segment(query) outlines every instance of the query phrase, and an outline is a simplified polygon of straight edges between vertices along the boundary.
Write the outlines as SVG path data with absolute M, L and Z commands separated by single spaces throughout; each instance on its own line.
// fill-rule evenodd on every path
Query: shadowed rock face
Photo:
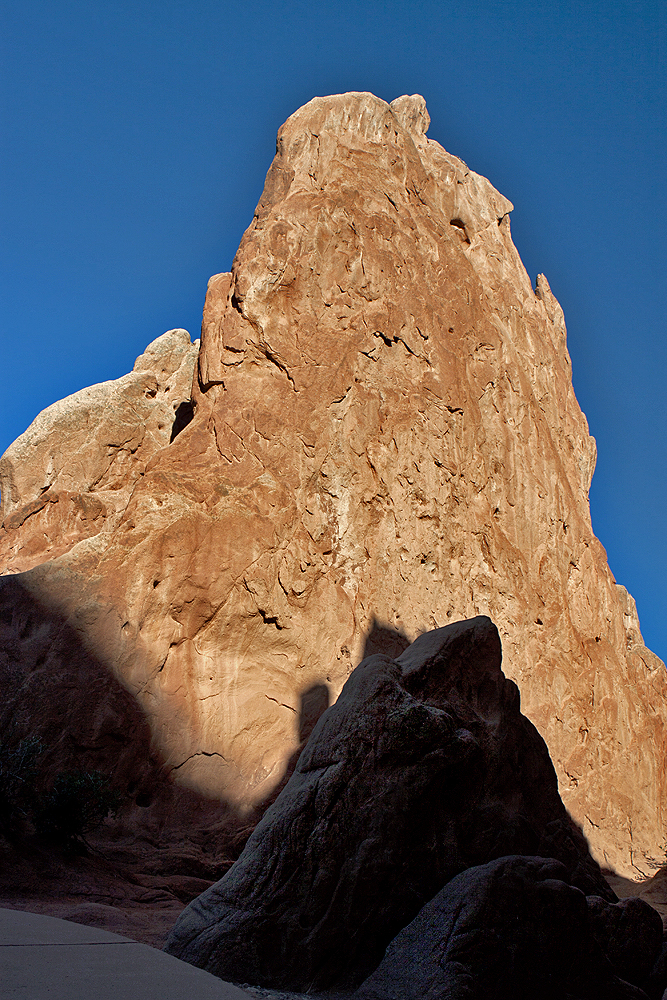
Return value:
M 505 857 L 462 872 L 441 890 L 391 943 L 381 964 L 354 995 L 360 1000 L 433 1000 L 440 996 L 452 1000 L 534 1000 L 647 1000 L 647 994 L 632 984 L 646 982 L 663 943 L 661 917 L 642 900 L 632 899 L 616 905 L 589 897 L 571 885 L 566 868 L 560 862 L 540 857 Z M 634 920 L 624 920 L 624 910 L 634 909 Z M 594 920 L 590 920 L 590 899 L 596 903 Z M 614 939 L 614 930 L 623 925 L 623 932 Z
M 72 627 L 85 647 L 131 693 L 149 723 L 155 750 L 181 786 L 245 809 L 270 795 L 299 745 L 299 703 L 305 692 L 325 685 L 334 701 L 376 626 L 411 641 L 425 630 L 483 613 L 493 617 L 503 637 L 506 670 L 522 690 L 524 709 L 548 743 L 566 806 L 586 832 L 597 858 L 628 874 L 659 853 L 665 830 L 666 679 L 663 664 L 643 646 L 632 598 L 614 582 L 590 522 L 587 494 L 596 450 L 574 396 L 562 312 L 543 276 L 534 290 L 510 238 L 508 200 L 427 136 L 428 114 L 420 97 L 402 97 L 390 105 L 367 93 L 314 99 L 284 123 L 260 202 L 229 272 L 209 281 L 194 386 L 189 390 L 194 348 L 181 330 L 152 345 L 132 375 L 55 404 L 11 447 L 0 466 L 3 509 L 0 552 L 6 572 L 21 572 L 21 589 Z M 12 627 L 10 661 L 25 665 L 48 655 L 52 638 L 47 627 L 23 638 Z M 69 677 L 66 650 L 52 669 Z
M 464 869 L 507 854 L 537 854 L 560 859 L 559 872 L 581 890 L 614 899 L 578 830 L 571 825 L 558 794 L 556 779 L 545 744 L 531 723 L 520 713 L 518 690 L 500 671 L 500 640 L 490 619 L 481 617 L 424 634 L 395 660 L 377 653 L 355 669 L 335 704 L 322 716 L 299 760 L 295 774 L 254 831 L 242 855 L 225 877 L 187 907 L 170 935 L 166 950 L 225 979 L 296 989 L 357 986 L 380 961 L 389 942 L 447 882 Z

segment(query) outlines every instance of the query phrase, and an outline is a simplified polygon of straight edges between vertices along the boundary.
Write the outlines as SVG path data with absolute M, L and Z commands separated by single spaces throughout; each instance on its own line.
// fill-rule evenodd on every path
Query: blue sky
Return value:
M 666 202 L 667 6 L 661 2 L 512 2 L 337 2 L 327 3 L 187 0 L 26 0 L 2 4 L 0 28 L 0 256 L 0 452 L 50 403 L 88 384 L 124 375 L 147 343 L 166 329 L 182 325 L 197 337 L 207 277 L 229 268 L 240 237 L 250 220 L 275 148 L 275 131 L 293 111 L 315 95 L 367 89 L 388 100 L 406 92 L 424 94 L 432 119 L 430 134 L 513 200 L 512 233 L 531 278 L 544 271 L 565 311 L 577 395 L 598 443 L 599 458 L 591 492 L 594 531 L 606 547 L 614 575 L 636 596 L 645 640 L 663 659 L 667 657 L 667 529 L 665 525 L 667 470 Z

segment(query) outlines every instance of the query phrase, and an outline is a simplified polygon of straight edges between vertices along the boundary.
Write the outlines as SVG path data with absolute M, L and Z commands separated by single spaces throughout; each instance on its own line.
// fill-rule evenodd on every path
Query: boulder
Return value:
M 641 986 L 648 980 L 660 955 L 663 942 L 663 924 L 659 913 L 641 898 L 629 897 L 612 904 L 606 900 L 594 895 L 586 898 L 591 932 L 617 975 Z
M 465 871 L 449 882 L 393 940 L 379 966 L 355 994 L 355 1000 L 473 1000 L 532 1000 L 536 997 L 553 1000 L 646 1000 L 644 991 L 616 976 L 591 932 L 586 896 L 571 885 L 565 867 L 553 859 L 514 856 L 501 858 Z M 634 948 L 643 948 L 640 938 L 632 941 Z
M 520 712 L 518 689 L 502 672 L 499 633 L 489 618 L 480 617 L 423 634 L 397 660 L 378 653 L 363 661 L 351 675 L 336 703 L 320 718 L 288 784 L 255 829 L 238 861 L 221 880 L 192 902 L 177 921 L 165 947 L 174 955 L 228 980 L 298 990 L 356 987 L 378 965 L 389 942 L 443 886 L 465 869 L 511 853 L 558 857 L 558 876 L 579 887 L 566 889 L 576 897 L 580 921 L 586 919 L 585 891 L 615 900 L 562 804 L 546 746 L 533 725 Z M 553 914 L 555 925 L 564 916 L 561 936 L 572 934 L 569 905 Z

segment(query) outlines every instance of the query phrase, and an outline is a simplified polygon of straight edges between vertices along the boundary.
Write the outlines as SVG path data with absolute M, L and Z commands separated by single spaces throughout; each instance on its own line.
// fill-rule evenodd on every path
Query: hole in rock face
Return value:
M 450 221 L 450 225 L 458 229 L 460 233 L 462 241 L 468 244 L 471 242 L 469 237 L 467 231 L 465 224 L 460 218 L 455 218 Z
M 156 579 L 156 580 L 153 581 L 153 589 L 154 589 L 158 586 L 160 581 Z
M 192 421 L 194 414 L 194 405 L 191 399 L 181 403 L 177 408 L 175 412 L 175 417 L 171 432 L 170 443 L 173 442 L 180 432 Z
M 137 806 L 144 808 L 150 806 L 152 799 L 151 795 L 145 791 L 141 791 L 137 796 L 135 801 L 136 801 Z

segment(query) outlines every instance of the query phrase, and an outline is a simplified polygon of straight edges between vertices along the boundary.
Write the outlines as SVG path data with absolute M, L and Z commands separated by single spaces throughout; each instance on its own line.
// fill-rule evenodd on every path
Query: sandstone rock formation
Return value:
M 162 374 L 145 367 L 103 391 L 117 401 L 103 410 L 79 395 L 49 409 L 9 451 L 2 463 L 3 567 L 18 576 L 3 579 L 0 667 L 11 679 L 7 715 L 31 719 L 26 695 L 46 672 L 65 698 L 79 688 L 87 657 L 109 673 L 147 719 L 156 766 L 181 786 L 242 811 L 269 795 L 299 745 L 317 691 L 333 702 L 363 652 L 399 650 L 426 630 L 485 613 L 500 625 L 507 673 L 520 687 L 524 710 L 548 743 L 565 804 L 582 827 L 600 861 L 630 875 L 660 855 L 665 826 L 665 666 L 643 646 L 631 599 L 616 586 L 590 521 L 587 495 L 596 449 L 573 393 L 563 314 L 543 276 L 534 290 L 509 235 L 510 202 L 427 135 L 428 114 L 421 97 L 403 97 L 389 105 L 372 95 L 355 93 L 313 100 L 284 123 L 261 199 L 229 273 L 210 280 L 191 400 L 195 416 L 170 442 L 174 403 L 188 405 L 191 350 L 181 337 Z M 113 714 L 102 688 L 90 721 Z M 127 788 L 147 783 L 144 749 L 136 771 Z M 131 770 L 132 738 L 122 751 Z M 62 636 L 78 643 L 75 657 Z M 71 731 L 72 753 L 82 741 Z
M 396 661 L 379 653 L 363 661 L 350 676 L 337 702 L 320 719 L 287 785 L 253 832 L 240 858 L 223 879 L 192 902 L 180 917 L 165 946 L 172 954 L 228 980 L 303 990 L 357 987 L 380 962 L 389 942 L 460 871 L 508 854 L 535 854 L 557 859 L 558 877 L 580 887 L 568 890 L 586 911 L 584 892 L 614 898 L 559 799 L 555 774 L 544 741 L 520 712 L 517 687 L 502 674 L 499 634 L 488 618 L 480 617 L 423 634 Z M 553 925 L 565 920 L 560 935 L 576 937 L 580 928 L 558 906 L 549 916 Z M 663 940 L 659 914 L 637 899 L 659 924 L 656 956 Z
M 132 489 L 152 456 L 169 444 L 179 408 L 188 407 L 199 344 L 192 344 L 188 332 L 177 329 L 164 334 L 148 346 L 127 376 L 84 389 L 44 410 L 17 441 L 10 446 L 0 460 L 0 565 L 4 573 L 20 573 L 70 550 L 77 543 L 115 525 L 126 508 Z

